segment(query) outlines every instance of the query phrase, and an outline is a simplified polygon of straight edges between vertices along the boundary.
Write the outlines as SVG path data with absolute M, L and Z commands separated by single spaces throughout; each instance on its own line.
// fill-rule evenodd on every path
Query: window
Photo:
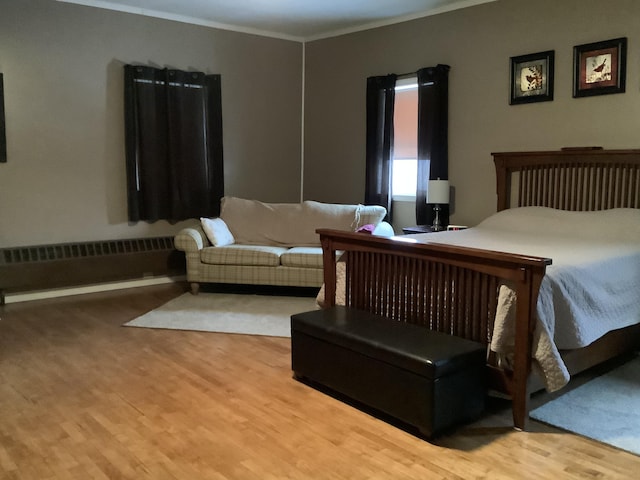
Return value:
M 403 159 L 394 158 L 392 168 L 393 172 L 392 183 L 392 195 L 394 200 L 415 200 L 416 194 L 417 172 L 417 159 L 415 158 L 410 159 L 402 158 Z
M 418 111 L 418 86 L 416 77 L 397 80 L 395 91 L 394 116 L 394 155 L 392 163 L 392 200 L 400 200 L 415 201 L 417 185 L 417 133 Z
M 426 204 L 428 183 L 431 178 L 448 179 L 448 74 L 450 67 L 439 63 L 438 66 L 422 68 L 416 72 L 417 84 L 417 115 L 411 115 L 407 118 L 417 118 L 417 125 L 405 131 L 413 131 L 417 145 L 415 157 L 400 153 L 401 144 L 399 140 L 394 143 L 394 112 L 396 104 L 395 100 L 398 75 L 394 74 L 367 78 L 366 111 L 366 151 L 365 202 L 385 206 L 390 220 L 393 195 L 392 186 L 393 164 L 405 160 L 417 159 L 417 174 L 415 180 L 416 193 L 415 198 L 416 220 L 418 224 L 432 224 L 434 213 Z M 449 212 L 447 205 L 442 208 L 444 217 L 448 223 Z M 406 129 L 398 127 L 398 135 Z M 398 146 L 394 160 L 394 144 Z M 404 185 L 407 181 L 398 180 Z

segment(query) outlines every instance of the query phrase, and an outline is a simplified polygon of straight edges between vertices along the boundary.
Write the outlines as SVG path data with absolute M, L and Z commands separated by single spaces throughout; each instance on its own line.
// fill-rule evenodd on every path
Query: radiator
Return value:
M 148 238 L 70 243 L 7 248 L 0 249 L 0 304 L 5 293 L 31 291 L 136 279 L 154 276 L 172 276 L 183 275 L 186 271 L 184 253 L 174 249 L 173 237 Z

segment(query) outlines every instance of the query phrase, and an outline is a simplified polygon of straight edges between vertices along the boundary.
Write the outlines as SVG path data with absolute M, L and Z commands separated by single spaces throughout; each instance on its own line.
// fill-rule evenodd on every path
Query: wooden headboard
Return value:
M 513 207 L 542 206 L 565 210 L 582 211 L 603 210 L 613 208 L 640 208 L 640 150 L 604 150 L 597 147 L 591 148 L 569 148 L 558 151 L 492 153 L 496 169 L 498 211 Z

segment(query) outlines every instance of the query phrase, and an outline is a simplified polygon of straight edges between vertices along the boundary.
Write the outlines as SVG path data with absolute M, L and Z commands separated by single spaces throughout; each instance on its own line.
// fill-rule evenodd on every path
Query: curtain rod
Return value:
M 396 75 L 398 79 L 403 78 L 417 77 L 417 72 L 410 72 L 408 73 L 396 74 Z
M 397 74 L 396 73 L 397 78 L 405 78 L 410 77 L 417 76 L 417 72 L 426 68 L 432 68 L 432 67 L 425 67 L 418 70 L 418 71 L 405 73 Z M 437 67 L 433 67 L 434 68 L 441 67 L 446 67 L 447 69 L 451 68 L 448 65 L 438 64 Z

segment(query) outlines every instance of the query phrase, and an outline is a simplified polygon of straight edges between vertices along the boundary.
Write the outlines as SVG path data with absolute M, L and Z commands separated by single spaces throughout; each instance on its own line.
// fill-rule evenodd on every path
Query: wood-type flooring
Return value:
M 122 327 L 125 322 L 156 307 L 185 291 L 184 285 L 168 285 L 0 305 L 0 480 L 92 479 L 179 480 L 360 479 L 619 479 L 636 478 L 640 467 L 640 457 L 533 421 L 526 432 L 512 430 L 509 404 L 492 401 L 484 418 L 431 442 L 293 379 L 290 367 L 290 339 L 280 338 Z

